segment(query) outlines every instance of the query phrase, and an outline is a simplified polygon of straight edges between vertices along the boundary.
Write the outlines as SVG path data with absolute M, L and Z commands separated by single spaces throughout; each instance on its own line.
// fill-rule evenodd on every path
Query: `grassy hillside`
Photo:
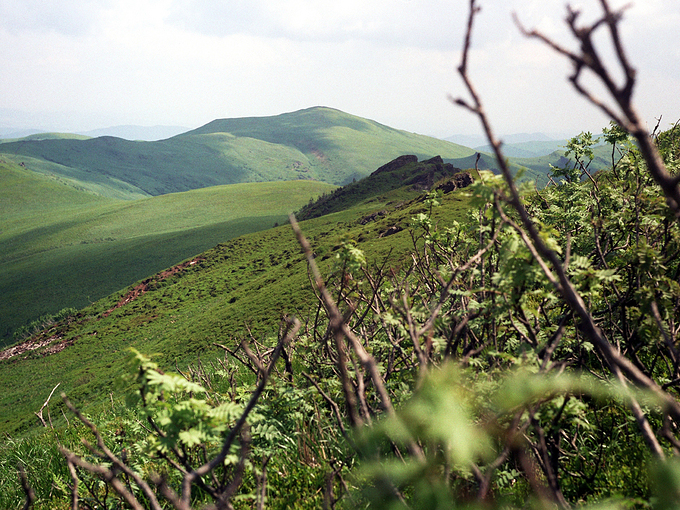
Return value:
M 309 219 L 351 208 L 353 206 L 369 200 L 379 200 L 381 196 L 388 194 L 396 200 L 402 195 L 406 197 L 414 191 L 429 189 L 444 186 L 444 181 L 453 183 L 448 188 L 456 187 L 460 188 L 468 185 L 471 181 L 470 174 L 448 163 L 444 163 L 441 157 L 431 158 L 425 161 L 417 161 L 417 157 L 412 155 L 404 155 L 382 166 L 365 178 L 336 189 L 331 193 L 322 195 L 315 201 L 308 204 L 296 213 L 298 219 Z
M 151 196 L 150 194 L 133 185 L 107 175 L 95 173 L 88 170 L 75 168 L 38 158 L 21 155 L 3 153 L 0 145 L 0 161 L 13 164 L 35 173 L 43 175 L 51 180 L 65 185 L 78 191 L 83 191 L 105 197 L 126 200 L 134 200 Z
M 403 154 L 414 154 L 422 160 L 439 155 L 445 158 L 456 158 L 474 154 L 473 150 L 462 146 L 425 136 L 394 129 L 370 120 L 346 114 L 332 108 L 316 107 L 267 118 L 258 117 L 239 119 L 226 119 L 216 120 L 196 130 L 188 132 L 187 136 L 226 132 L 239 137 L 253 138 L 296 148 L 305 155 L 309 164 L 311 177 L 340 184 L 364 177 L 383 164 Z
M 464 157 L 474 152 L 470 149 L 445 141 L 401 131 L 329 108 L 319 107 L 271 117 L 217 120 L 199 129 L 165 140 L 153 142 L 130 141 L 112 137 L 85 139 L 24 139 L 0 145 L 0 151 L 18 163 L 23 162 L 31 169 L 82 181 L 84 186 L 108 184 L 119 193 L 122 183 L 142 194 L 157 195 L 224 184 L 284 180 L 312 179 L 340 185 L 367 175 L 382 164 L 402 154 L 411 153 L 423 158 L 439 155 L 445 158 Z M 37 161 L 49 162 L 52 166 L 48 168 Z
M 0 234 L 0 323 L 1 343 L 8 343 L 15 328 L 44 313 L 53 313 L 65 307 L 82 307 L 122 287 L 233 237 L 267 228 L 286 219 L 288 213 L 302 206 L 315 196 L 333 189 L 331 185 L 309 181 L 295 181 L 272 183 L 252 183 L 216 187 L 132 201 L 112 199 L 81 191 L 60 180 L 51 179 L 5 160 L 0 163 L 0 200 L 3 210 Z
M 61 388 L 80 402 L 96 402 L 109 392 L 120 370 L 126 347 L 132 346 L 147 353 L 163 353 L 158 359 L 165 367 L 215 352 L 214 342 L 232 342 L 250 326 L 254 334 L 264 338 L 274 333 L 282 314 L 295 313 L 304 321 L 315 300 L 309 284 L 307 267 L 290 227 L 283 226 L 243 236 L 219 245 L 171 271 L 167 271 L 115 293 L 88 306 L 69 324 L 63 324 L 32 340 L 35 346 L 46 340 L 49 345 L 0 361 L 0 382 L 5 390 L 0 397 L 0 432 L 32 429 L 35 419 L 31 411 L 39 408 L 46 395 L 58 381 Z M 396 264 L 412 243 L 407 230 L 412 216 L 426 208 L 420 201 L 405 203 L 405 199 L 419 197 L 422 191 L 400 189 L 385 193 L 358 204 L 350 209 L 303 222 L 303 227 L 315 249 L 318 261 L 326 274 L 332 269 L 336 254 L 344 240 L 353 239 L 367 254 L 371 263 L 381 264 L 387 258 Z M 467 197 L 456 191 L 444 196 L 445 206 L 438 213 L 449 219 L 459 217 L 467 208 Z M 366 224 L 359 223 L 357 219 L 380 209 L 389 213 Z M 389 236 L 382 235 L 393 225 L 405 229 Z M 31 391 L 22 383 L 30 377 Z M 173 243 L 171 239 L 161 237 L 170 247 Z M 151 249 L 158 239 L 150 239 Z

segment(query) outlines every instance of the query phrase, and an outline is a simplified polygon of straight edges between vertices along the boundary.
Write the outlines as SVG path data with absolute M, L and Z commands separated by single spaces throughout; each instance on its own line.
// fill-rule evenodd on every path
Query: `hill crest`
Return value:
M 41 173 L 49 172 L 85 182 L 106 182 L 112 187 L 111 194 L 120 194 L 121 190 L 132 187 L 137 194 L 158 195 L 224 184 L 288 180 L 315 180 L 337 185 L 341 185 L 366 176 L 374 169 L 401 154 L 410 153 L 426 159 L 438 154 L 449 160 L 472 155 L 472 149 L 434 138 L 402 131 L 327 107 L 314 107 L 270 117 L 255 117 L 215 120 L 197 129 L 163 140 L 152 142 L 131 141 L 109 136 L 83 140 L 63 139 L 14 141 L 1 144 L 0 151 L 20 162 L 23 157 L 45 162 L 30 168 Z
M 402 155 L 383 165 L 362 180 L 350 183 L 320 196 L 297 212 L 296 216 L 301 220 L 314 218 L 349 208 L 355 205 L 403 188 L 413 191 L 419 191 L 430 190 L 436 187 L 446 192 L 465 187 L 472 183 L 471 174 L 443 160 L 439 155 L 420 162 L 416 155 Z

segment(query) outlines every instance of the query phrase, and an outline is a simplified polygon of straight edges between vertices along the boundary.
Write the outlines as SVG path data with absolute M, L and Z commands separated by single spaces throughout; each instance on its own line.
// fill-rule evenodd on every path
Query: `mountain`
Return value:
M 89 138 L 105 136 L 111 136 L 131 140 L 155 141 L 172 137 L 190 130 L 190 128 L 179 126 L 165 126 L 161 125 L 153 126 L 121 125 L 74 133 L 85 138 Z M 42 139 L 33 135 L 44 135 L 50 133 L 43 130 L 30 129 L 22 130 L 17 130 L 9 128 L 2 128 L 0 131 L 0 139 L 14 139 L 25 138 L 32 136 L 32 139 Z
M 557 150 L 566 143 L 564 140 L 556 140 L 543 133 L 518 133 L 503 135 L 499 137 L 503 144 L 503 149 L 507 157 L 519 157 L 523 158 L 538 157 L 546 155 Z M 481 135 L 453 135 L 444 139 L 446 140 L 472 148 L 477 151 L 491 153 L 492 149 L 486 137 Z
M 216 120 L 200 128 L 163 140 L 153 142 L 131 141 L 109 136 L 80 140 L 20 140 L 0 145 L 0 152 L 17 163 L 24 163 L 33 170 L 81 181 L 85 187 L 99 186 L 99 193 L 109 196 L 131 193 L 131 198 L 141 195 L 152 196 L 224 184 L 286 180 L 316 180 L 338 185 L 366 176 L 375 168 L 403 154 L 414 154 L 423 159 L 439 155 L 445 158 L 463 157 L 474 153 L 471 149 L 433 138 L 401 131 L 329 108 L 315 107 L 278 116 Z
M 448 141 L 468 147 L 473 147 L 480 146 L 486 143 L 487 141 L 486 137 L 481 135 L 471 135 L 457 134 L 459 135 L 454 135 L 444 138 L 444 140 Z
M 509 143 L 504 143 L 502 147 L 503 151 L 507 157 L 526 158 L 531 158 L 545 156 L 557 151 L 562 150 L 567 145 L 567 140 L 537 140 L 533 141 L 529 141 Z M 492 152 L 492 147 L 488 144 L 476 147 L 475 150 L 482 152 Z
M 190 128 L 179 126 L 165 126 L 161 125 L 153 126 L 124 125 L 116 126 L 92 130 L 80 133 L 81 134 L 90 137 L 112 136 L 129 140 L 156 141 L 169 138 L 180 134 L 190 130 Z

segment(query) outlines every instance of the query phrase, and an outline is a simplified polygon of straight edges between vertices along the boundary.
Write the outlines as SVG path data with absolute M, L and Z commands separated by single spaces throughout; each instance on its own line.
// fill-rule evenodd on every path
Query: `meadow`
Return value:
M 0 162 L 0 203 L 4 204 L 0 237 L 0 293 L 4 296 L 0 306 L 0 321 L 5 345 L 12 341 L 12 331 L 36 317 L 70 307 L 81 308 L 137 280 L 173 265 L 233 237 L 268 228 L 287 220 L 287 215 L 321 193 L 335 189 L 332 185 L 310 181 L 290 181 L 270 183 L 249 183 L 220 186 L 155 197 L 147 197 L 135 200 L 122 200 L 96 195 L 63 181 L 53 179 L 10 162 Z
M 83 305 L 81 311 L 69 323 L 47 329 L 40 337 L 70 347 L 45 357 L 40 349 L 0 362 L 5 391 L 0 400 L 3 417 L 0 423 L 0 432 L 30 429 L 34 419 L 31 409 L 40 407 L 41 401 L 55 384 L 83 402 L 94 402 L 113 389 L 116 378 L 121 375 L 120 360 L 126 356 L 126 347 L 133 347 L 146 353 L 159 353 L 156 359 L 166 368 L 178 363 L 185 365 L 198 357 L 213 356 L 219 351 L 214 344 L 233 341 L 246 334 L 271 335 L 284 314 L 307 314 L 315 298 L 310 288 L 305 262 L 290 226 L 280 218 L 280 226 L 240 236 L 203 251 L 196 251 L 195 263 L 167 277 L 157 275 L 144 279 L 148 290 L 128 305 L 115 308 L 141 281 L 109 293 L 106 297 Z M 388 260 L 396 264 L 412 243 L 408 231 L 411 216 L 426 209 L 418 199 L 423 192 L 407 186 L 384 192 L 380 190 L 341 211 L 303 222 L 304 228 L 315 247 L 320 266 L 330 272 L 343 242 L 354 241 L 378 264 Z M 143 237 L 130 249 L 153 254 L 159 240 L 165 241 L 168 248 L 197 237 L 194 231 L 173 236 Z M 467 209 L 467 199 L 461 191 L 446 197 L 450 207 L 437 212 L 447 221 L 459 216 Z M 85 259 L 101 253 L 101 261 L 110 259 L 111 253 L 88 250 L 81 260 L 96 278 L 107 279 L 106 268 L 88 264 Z M 62 265 L 54 269 L 67 273 L 76 250 L 66 250 Z M 356 220 L 377 211 L 390 212 L 363 225 Z M 111 277 L 117 270 L 133 272 L 130 261 L 121 260 L 120 267 L 111 268 Z M 382 233 L 395 225 L 404 230 L 382 238 Z M 25 380 L 31 380 L 32 391 L 28 394 L 22 390 Z M 186 194 L 212 194 L 216 191 L 210 188 Z M 214 235 L 223 234 L 217 226 Z M 127 202 L 129 208 L 138 202 Z M 160 199 L 176 199 L 171 195 Z M 106 243 L 94 243 L 95 248 Z

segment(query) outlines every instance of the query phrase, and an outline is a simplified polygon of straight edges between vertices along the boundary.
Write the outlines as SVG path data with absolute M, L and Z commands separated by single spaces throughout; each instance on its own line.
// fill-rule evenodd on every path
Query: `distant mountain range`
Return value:
M 197 129 L 166 139 L 152 142 L 134 141 L 108 136 L 86 139 L 74 139 L 74 135 L 62 136 L 37 136 L 0 143 L 0 152 L 17 162 L 22 162 L 31 170 L 77 180 L 81 186 L 107 196 L 139 198 L 226 184 L 303 179 L 320 181 L 340 185 L 365 176 L 384 163 L 404 154 L 413 154 L 424 160 L 439 155 L 443 158 L 457 158 L 472 155 L 474 150 L 453 143 L 396 129 L 330 108 L 316 107 L 275 116 L 216 120 Z
M 509 144 L 539 141 L 551 141 L 554 139 L 543 133 L 519 133 L 517 134 L 502 135 L 500 138 L 504 144 Z M 470 147 L 477 147 L 488 144 L 487 138 L 482 135 L 472 135 L 458 134 L 443 138 L 446 140 L 455 143 Z
M 503 144 L 503 149 L 506 157 L 527 158 L 531 158 L 545 156 L 557 150 L 561 150 L 566 143 L 566 139 L 555 139 L 543 133 L 520 133 L 516 134 L 503 135 L 499 137 Z M 472 148 L 477 151 L 482 152 L 492 152 L 492 148 L 488 143 L 486 137 L 479 135 L 455 135 L 445 138 L 445 140 Z
M 156 126 L 121 125 L 112 127 L 98 129 L 77 133 L 92 137 L 111 136 L 121 138 L 128 140 L 155 141 L 166 139 L 181 134 L 190 130 L 190 128 L 179 126 L 164 126 L 160 125 Z
M 73 133 L 93 138 L 104 136 L 112 136 L 131 141 L 157 141 L 173 137 L 188 132 L 192 128 L 181 126 L 169 126 L 161 125 L 151 126 L 129 125 L 120 125 L 84 131 L 77 131 Z M 553 138 L 543 133 L 519 133 L 500 136 L 505 146 L 541 142 L 560 142 L 564 140 Z M 444 138 L 444 140 L 460 145 L 484 151 L 488 146 L 486 137 L 479 135 L 469 135 L 459 134 Z M 47 134 L 53 132 L 36 129 L 24 129 L 0 128 L 0 139 L 14 139 L 27 137 L 33 135 Z
M 86 131 L 77 131 L 76 134 L 91 138 L 105 136 L 111 136 L 133 141 L 135 140 L 144 141 L 156 141 L 172 137 L 190 130 L 188 127 L 176 126 L 163 126 L 159 125 L 155 126 L 121 125 Z M 36 129 L 18 130 L 7 128 L 0 128 L 0 139 L 13 139 L 22 138 L 34 135 L 46 134 L 51 132 Z

